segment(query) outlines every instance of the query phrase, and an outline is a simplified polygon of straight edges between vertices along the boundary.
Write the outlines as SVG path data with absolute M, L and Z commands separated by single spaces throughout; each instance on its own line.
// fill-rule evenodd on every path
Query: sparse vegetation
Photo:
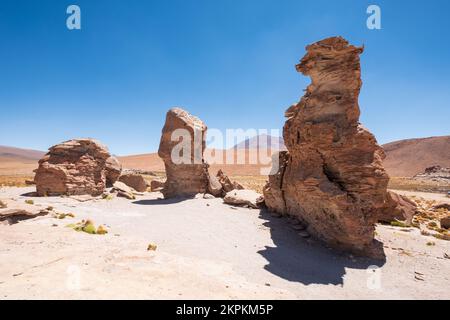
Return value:
M 34 205 L 34 201 L 32 200 L 25 200 L 25 203 L 30 205 Z

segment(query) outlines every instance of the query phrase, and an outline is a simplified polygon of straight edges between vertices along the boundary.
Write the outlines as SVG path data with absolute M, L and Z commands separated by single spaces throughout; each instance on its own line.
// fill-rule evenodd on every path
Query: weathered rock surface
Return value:
M 150 184 L 151 191 L 153 192 L 157 191 L 161 191 L 162 190 L 164 186 L 164 182 L 157 180 L 152 180 Z
M 122 174 L 119 178 L 118 180 L 123 183 L 130 187 L 139 192 L 143 192 L 147 191 L 148 185 L 143 176 L 138 174 L 126 173 L 128 174 Z
M 271 209 L 284 214 L 296 216 L 308 225 L 308 232 L 335 247 L 368 256 L 383 256 L 382 248 L 374 239 L 375 224 L 389 206 L 389 197 L 387 191 L 388 177 L 382 165 L 384 154 L 373 135 L 360 125 L 358 98 L 361 86 L 359 55 L 363 52 L 363 48 L 353 46 L 341 37 L 332 37 L 306 47 L 307 53 L 296 67 L 299 72 L 311 77 L 312 81 L 300 102 L 288 108 L 285 114 L 287 118 L 283 133 L 288 153 L 280 153 L 280 166 L 276 173 L 269 177 L 269 183 L 264 189 L 266 205 Z
M 174 108 L 168 111 L 165 124 L 162 130 L 162 134 L 158 154 L 164 162 L 167 179 L 165 183 L 164 187 L 161 191 L 165 198 L 180 196 L 194 196 L 198 193 L 205 193 L 208 189 L 208 167 L 203 158 L 203 152 L 205 148 L 205 140 L 207 127 L 200 119 L 179 108 Z
M 233 190 L 241 190 L 245 188 L 242 185 L 235 181 L 231 181 L 231 179 L 221 170 L 219 170 L 216 176 L 218 180 L 221 185 L 224 192 L 227 193 Z
M 118 181 L 116 181 L 113 186 L 112 190 L 111 191 L 112 193 L 116 192 L 118 197 L 123 197 L 130 200 L 134 200 L 135 199 L 135 195 L 136 190 L 122 182 Z
M 5 222 L 8 224 L 13 224 L 21 220 L 29 219 L 48 214 L 50 210 L 41 206 L 14 201 L 8 200 L 4 200 L 0 202 L 4 205 L 0 205 L 0 222 Z
M 440 222 L 441 228 L 448 229 L 450 229 L 450 215 L 449 215 L 445 217 L 440 219 Z
M 120 174 L 120 164 L 117 159 L 111 156 L 106 146 L 95 140 L 89 139 L 80 139 L 63 142 L 50 148 L 48 153 L 39 161 L 39 166 L 36 170 L 35 180 L 37 193 L 39 196 L 72 195 L 87 195 L 97 196 L 102 194 L 108 183 L 113 184 Z
M 405 196 L 396 193 L 391 191 L 388 191 L 386 207 L 384 210 L 380 211 L 381 212 L 378 218 L 379 221 L 390 222 L 396 220 L 405 221 L 410 225 L 414 216 L 417 212 L 417 204 Z
M 263 204 L 264 200 L 261 194 L 260 194 L 252 190 L 241 189 L 243 190 L 233 190 L 227 193 L 224 198 L 224 203 L 232 205 L 241 206 L 247 206 L 253 208 L 259 208 Z
M 426 168 L 424 172 L 414 176 L 414 179 L 419 180 L 427 181 L 431 181 L 443 183 L 449 183 L 450 185 L 450 168 L 442 167 L 438 165 L 434 166 L 433 166 Z

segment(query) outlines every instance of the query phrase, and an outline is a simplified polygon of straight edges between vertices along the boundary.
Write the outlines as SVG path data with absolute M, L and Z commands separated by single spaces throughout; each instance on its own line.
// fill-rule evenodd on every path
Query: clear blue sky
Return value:
M 54 144 L 74 137 L 95 137 L 107 144 L 112 152 L 119 155 L 152 152 L 157 149 L 166 111 L 173 106 L 181 106 L 204 120 L 210 128 L 282 128 L 284 110 L 301 97 L 309 79 L 296 72 L 294 66 L 304 54 L 305 45 L 329 36 L 342 35 L 355 45 L 365 45 L 366 50 L 362 57 L 363 86 L 360 99 L 362 113 L 361 122 L 373 132 L 380 143 L 407 138 L 450 134 L 450 0 L 409 1 L 349 0 L 331 1 L 271 0 L 43 0 L 0 0 L 0 144 L 44 150 Z M 82 12 L 82 31 L 69 31 L 66 27 L 66 7 L 71 4 L 80 5 Z M 366 26 L 368 4 L 378 4 L 382 10 L 382 30 L 368 30 Z

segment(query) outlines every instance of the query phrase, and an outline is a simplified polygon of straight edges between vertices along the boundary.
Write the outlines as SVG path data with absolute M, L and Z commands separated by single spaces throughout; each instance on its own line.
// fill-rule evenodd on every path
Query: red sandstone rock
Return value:
M 163 128 L 158 154 L 164 162 L 167 179 L 165 183 L 164 187 L 161 191 L 166 198 L 178 196 L 194 196 L 195 194 L 208 192 L 208 167 L 203 158 L 203 152 L 205 148 L 205 140 L 207 127 L 200 119 L 179 108 L 174 108 L 168 111 L 165 124 Z M 185 146 L 190 146 L 190 150 L 179 148 L 183 141 Z M 179 136 L 187 133 L 187 136 L 181 137 Z
M 108 181 L 114 183 L 120 173 L 121 168 L 119 162 L 115 158 L 111 156 L 106 146 L 95 140 L 89 139 L 79 139 L 64 142 L 50 148 L 48 153 L 39 161 L 39 166 L 36 170 L 35 180 L 37 193 L 39 196 L 70 195 L 88 195 L 97 196 L 102 194 Z
M 290 107 L 285 114 L 288 119 L 284 127 L 284 138 L 288 153 L 280 153 L 281 165 L 277 173 L 269 177 L 269 182 L 264 189 L 266 205 L 271 209 L 283 214 L 296 216 L 308 225 L 308 232 L 333 246 L 364 255 L 375 256 L 382 256 L 382 248 L 374 239 L 375 224 L 379 219 L 393 204 L 387 192 L 388 177 L 382 165 L 382 161 L 385 156 L 383 151 L 372 134 L 359 124 L 360 112 L 358 102 L 359 91 L 362 86 L 359 55 L 363 52 L 363 48 L 353 46 L 341 37 L 332 37 L 306 47 L 307 53 L 296 67 L 299 72 L 311 77 L 312 81 L 300 102 Z

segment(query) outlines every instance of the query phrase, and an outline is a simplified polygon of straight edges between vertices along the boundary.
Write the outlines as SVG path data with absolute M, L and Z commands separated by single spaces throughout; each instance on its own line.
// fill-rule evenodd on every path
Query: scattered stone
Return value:
M 104 191 L 108 181 L 112 185 L 120 174 L 121 169 L 118 160 L 111 156 L 106 146 L 95 140 L 91 139 L 79 139 L 77 140 L 70 140 L 54 146 L 50 148 L 48 153 L 39 161 L 39 167 L 35 170 L 36 174 L 34 180 L 36 184 L 36 188 L 38 196 L 81 195 L 100 196 Z
M 450 215 L 445 217 L 444 217 L 440 219 L 440 224 L 441 228 L 448 229 L 450 229 Z
M 148 186 L 143 176 L 138 174 L 129 173 L 127 174 L 122 174 L 119 178 L 118 180 L 123 183 L 130 187 L 139 192 L 143 192 L 147 191 Z
M 135 200 L 136 198 L 133 193 L 130 193 L 122 191 L 118 191 L 117 193 L 117 197 L 120 197 L 125 198 L 129 200 Z
M 215 199 L 216 197 L 214 195 L 206 193 L 206 194 L 203 195 L 203 198 L 206 199 Z
M 7 203 L 2 201 L 1 199 L 0 202 L 0 209 L 8 208 L 7 207 Z
M 147 250 L 148 251 L 156 251 L 157 247 L 157 245 L 152 243 L 148 245 Z
M 162 134 L 158 154 L 164 162 L 167 179 L 161 192 L 163 193 L 165 198 L 180 196 L 193 196 L 198 193 L 203 193 L 207 192 L 209 181 L 208 167 L 203 158 L 203 152 L 205 148 L 205 140 L 207 127 L 200 119 L 179 108 L 174 108 L 168 111 L 165 124 L 162 130 Z M 172 159 L 173 155 L 179 156 L 181 159 Z M 182 154 L 183 150 L 185 152 L 190 149 L 190 154 Z M 178 151 L 173 148 L 181 148 Z M 181 149 L 182 145 L 186 148 Z M 176 141 L 173 136 L 177 137 Z
M 273 171 L 263 191 L 267 207 L 280 213 L 297 216 L 308 225 L 308 231 L 314 236 L 337 248 L 368 256 L 380 258 L 384 256 L 382 245 L 374 239 L 375 224 L 388 207 L 388 199 L 387 186 L 389 178 L 381 163 L 385 156 L 382 148 L 378 145 L 374 136 L 359 123 L 360 109 L 357 101 L 362 83 L 359 57 L 364 48 L 352 46 L 343 37 L 332 37 L 307 46 L 307 53 L 296 67 L 299 72 L 311 77 L 312 81 L 300 102 L 290 107 L 285 113 L 287 119 L 283 132 L 284 139 L 288 152 L 280 152 Z
M 25 182 L 26 185 L 35 185 L 35 184 L 34 180 L 30 180 L 26 179 Z
M 2 203 L 6 206 L 0 209 L 0 221 L 7 225 L 16 223 L 23 220 L 34 218 L 40 216 L 46 215 L 51 212 L 46 208 L 44 209 L 40 206 L 32 204 L 21 203 L 16 201 L 6 200 Z
M 446 167 L 442 167 L 438 165 L 434 166 L 433 166 L 426 168 L 424 172 L 416 175 L 413 177 L 415 180 L 430 181 L 442 183 L 450 183 L 450 168 Z
M 244 206 L 247 205 L 252 208 L 256 209 L 260 207 L 261 205 L 261 201 L 262 195 L 252 190 L 247 190 L 243 189 L 245 190 L 234 190 L 227 193 L 224 198 L 224 203 L 232 205 L 240 206 Z
M 438 204 L 433 206 L 432 209 L 432 210 L 436 211 L 442 209 L 450 211 L 450 203 L 440 203 Z
M 306 231 L 302 230 L 304 231 L 301 231 L 298 233 L 301 237 L 305 238 L 309 238 L 310 236 L 310 234 Z
M 387 196 L 386 205 L 385 209 L 380 211 L 380 214 L 378 218 L 379 221 L 387 222 L 391 222 L 397 220 L 404 220 L 410 225 L 412 221 L 414 216 L 417 212 L 417 207 L 416 203 L 405 196 L 396 193 L 388 190 Z
M 164 182 L 163 182 L 156 180 L 152 180 L 150 184 L 151 190 L 153 192 L 160 191 L 162 190 L 164 186 Z

